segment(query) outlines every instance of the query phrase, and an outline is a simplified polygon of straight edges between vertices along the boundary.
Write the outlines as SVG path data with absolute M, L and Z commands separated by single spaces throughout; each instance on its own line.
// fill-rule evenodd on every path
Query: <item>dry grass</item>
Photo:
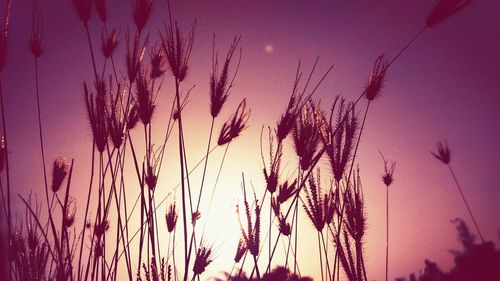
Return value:
M 72 197 L 71 178 L 74 164 L 61 157 L 54 160 L 49 190 L 44 150 L 42 113 L 40 103 L 38 60 L 43 54 L 43 25 L 38 3 L 34 1 L 30 47 L 34 60 L 40 148 L 45 182 L 45 199 L 41 202 L 18 196 L 26 210 L 15 221 L 11 204 L 7 124 L 0 82 L 0 104 L 2 111 L 2 140 L 0 144 L 0 171 L 7 184 L 2 187 L 2 217 L 7 223 L 7 233 L 10 243 L 9 278 L 16 280 L 198 280 L 216 256 L 213 245 L 207 245 L 197 221 L 208 214 L 217 185 L 213 187 L 210 199 L 203 192 L 207 171 L 215 163 L 208 156 L 217 148 L 225 148 L 224 157 L 217 171 L 217 182 L 229 147 L 246 129 L 250 115 L 245 98 L 222 125 L 217 138 L 217 146 L 211 147 L 216 118 L 220 116 L 234 85 L 242 57 L 239 35 L 233 38 L 220 68 L 214 35 L 209 83 L 210 129 L 204 158 L 191 170 L 187 162 L 186 138 L 201 135 L 183 130 L 184 111 L 192 89 L 184 84 L 190 69 L 190 57 L 194 44 L 196 23 L 186 33 L 173 19 L 168 0 L 169 18 L 158 41 L 154 42 L 147 31 L 150 15 L 156 4 L 153 0 L 132 0 L 131 21 L 136 30 L 127 29 L 124 41 L 115 27 L 109 32 L 107 24 L 108 8 L 104 0 L 73 0 L 76 14 L 83 24 L 82 35 L 86 37 L 93 71 L 82 85 L 89 126 L 93 138 L 87 198 L 79 198 L 78 202 L 85 206 L 83 220 L 75 219 L 77 198 Z M 380 96 L 385 76 L 394 62 L 420 35 L 467 5 L 470 1 L 440 0 L 427 19 L 425 26 L 389 62 L 378 56 L 364 90 L 357 100 L 350 102 L 339 96 L 335 98 L 328 115 L 314 96 L 333 66 L 316 79 L 318 59 L 305 77 L 299 61 L 289 101 L 274 128 L 269 128 L 267 143 L 260 142 L 262 152 L 267 145 L 269 156 L 262 155 L 263 175 L 267 185 L 253 189 L 253 200 L 249 200 L 248 189 L 243 178 L 243 204 L 237 210 L 241 231 L 232 269 L 227 279 L 239 278 L 249 252 L 253 259 L 252 277 L 270 276 L 272 264 L 280 263 L 297 278 L 300 272 L 297 256 L 301 231 L 310 225 L 298 225 L 299 214 L 308 216 L 317 233 L 319 259 L 318 264 L 322 280 L 339 280 L 341 269 L 348 280 L 368 280 L 363 253 L 367 217 L 360 174 L 355 163 L 370 104 Z M 177 132 L 181 202 L 172 201 L 166 209 L 165 218 L 168 241 L 167 249 L 162 248 L 160 232 L 166 226 L 156 217 L 164 201 L 157 198 L 156 191 L 166 148 L 175 145 L 170 138 L 172 132 Z M 166 128 L 159 128 L 153 122 L 165 80 L 172 81 L 174 98 Z M 4 69 L 7 53 L 9 22 L 12 1 L 7 1 L 7 9 L 0 30 L 0 75 Z M 282 165 L 287 138 L 292 140 L 297 167 L 290 178 L 284 178 L 285 170 Z M 434 156 L 449 167 L 470 214 L 472 214 L 450 164 L 450 155 L 447 145 L 440 144 Z M 125 69 L 117 69 L 114 62 L 117 58 L 116 47 L 123 41 L 126 46 Z M 204 163 L 200 187 L 192 185 L 191 171 Z M 274 255 L 280 240 L 287 244 L 285 260 L 275 260 Z M 383 182 L 388 188 L 393 179 L 394 165 L 388 168 L 386 159 Z M 262 213 L 265 201 L 269 201 L 269 225 L 263 225 Z M 265 257 L 263 248 L 267 239 L 268 249 L 267 266 L 259 268 L 259 260 Z M 361 119 L 356 107 L 362 100 L 366 96 L 366 108 Z M 136 200 L 126 196 L 131 187 L 141 190 Z M 89 25 L 101 25 L 101 34 L 90 34 Z M 126 182 L 123 175 L 135 172 L 136 182 Z M 328 160 L 329 169 L 323 169 L 321 178 L 319 161 Z M 94 6 L 100 23 L 89 20 Z M 200 209 L 200 202 L 210 201 L 208 209 Z M 101 53 L 95 50 L 96 38 L 100 39 Z M 139 224 L 131 224 L 131 216 L 140 217 Z M 240 267 L 239 274 L 231 276 L 237 263 Z M 184 255 L 176 260 L 175 252 L 180 252 Z M 155 132 L 161 133 L 164 137 L 157 139 Z M 293 254 L 293 264 L 287 260 Z M 233 59 L 239 49 L 238 60 Z M 176 231 L 182 237 L 176 240 Z M 148 53 L 150 61 L 143 59 Z

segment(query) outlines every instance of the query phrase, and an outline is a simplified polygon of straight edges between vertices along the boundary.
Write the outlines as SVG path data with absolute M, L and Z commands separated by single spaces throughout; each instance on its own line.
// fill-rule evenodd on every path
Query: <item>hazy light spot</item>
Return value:
M 272 53 L 274 49 L 274 46 L 270 44 L 267 44 L 264 48 L 265 52 L 268 53 Z

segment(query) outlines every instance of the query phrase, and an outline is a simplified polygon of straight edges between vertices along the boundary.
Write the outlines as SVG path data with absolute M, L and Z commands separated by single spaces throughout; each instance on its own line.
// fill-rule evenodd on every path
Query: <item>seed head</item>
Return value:
M 158 171 L 161 153 L 157 153 L 159 152 L 158 150 L 154 151 L 153 145 L 151 145 L 148 150 L 147 153 L 146 157 L 147 157 L 145 181 L 149 189 L 153 191 L 155 190 L 157 184 L 158 176 L 159 171 Z
M 152 79 L 155 79 L 160 77 L 164 75 L 166 71 L 165 66 L 165 58 L 164 56 L 161 48 L 153 48 L 150 55 L 151 73 L 150 75 Z
M 289 223 L 288 223 L 283 215 L 280 215 L 278 218 L 279 222 L 279 226 L 278 227 L 281 234 L 285 236 L 289 236 L 291 233 L 291 227 Z
M 75 216 L 77 209 L 76 198 L 72 196 L 70 196 L 67 203 L 65 215 L 64 220 L 65 228 L 66 226 L 68 228 L 72 226 L 75 220 Z
M 139 116 L 141 120 L 144 125 L 150 124 L 152 119 L 153 114 L 156 107 L 156 96 L 153 91 L 152 82 L 149 75 L 145 72 L 141 70 L 137 78 L 136 89 L 136 105 Z
M 88 24 L 88 20 L 90 19 L 92 3 L 92 0 L 73 0 L 73 3 L 79 18 L 84 24 L 85 26 Z
M 94 0 L 94 5 L 95 5 L 98 16 L 102 23 L 105 23 L 107 20 L 107 15 L 106 0 Z
M 191 218 L 191 222 L 194 226 L 195 225 L 197 221 L 201 218 L 201 213 L 198 211 L 194 211 L 193 213 L 192 211 Z
M 97 150 L 101 153 L 103 152 L 107 144 L 108 132 L 106 113 L 107 109 L 106 100 L 106 89 L 104 81 L 102 79 L 98 79 L 95 83 L 96 92 L 95 97 L 93 93 L 88 90 L 86 83 L 84 83 L 84 94 L 85 96 L 87 113 L 92 131 L 95 144 Z
M 52 190 L 53 192 L 57 192 L 60 188 L 64 179 L 68 173 L 68 170 L 69 166 L 65 157 L 59 157 L 54 161 L 53 165 L 52 180 Z
M 225 122 L 223 126 L 219 135 L 218 141 L 218 145 L 221 146 L 230 142 L 241 134 L 241 133 L 247 126 L 247 122 L 249 117 L 250 111 L 246 109 L 246 99 L 244 99 L 239 105 L 236 111 L 229 120 Z
M 189 101 L 190 91 L 188 91 L 185 95 L 181 95 L 182 101 L 180 105 L 180 112 L 178 107 L 174 108 L 174 112 L 172 114 L 172 118 L 175 122 L 176 121 L 180 118 L 182 113 L 188 102 Z
M 135 0 L 133 4 L 133 14 L 132 12 L 133 19 L 139 33 L 141 33 L 148 21 L 150 16 L 153 4 L 153 0 Z
M 202 274 L 205 270 L 208 265 L 213 261 L 212 252 L 212 247 L 210 246 L 204 246 L 201 242 L 200 245 L 196 253 L 195 262 L 194 261 L 193 271 L 195 276 Z
M 255 218 L 255 222 L 252 221 L 252 216 L 250 207 L 249 203 L 247 199 L 245 188 L 243 183 L 244 203 L 243 201 L 244 208 L 247 225 L 246 230 L 241 221 L 239 208 L 240 209 L 239 205 L 237 205 L 236 211 L 239 224 L 242 236 L 250 252 L 253 256 L 257 257 L 259 253 L 260 237 L 260 219 L 261 209 L 254 193 L 254 202 L 255 210 L 254 208 Z
M 134 104 L 133 104 L 130 109 L 127 116 L 127 123 L 126 121 L 127 129 L 129 130 L 133 129 L 137 124 L 139 120 L 139 115 L 137 110 L 137 106 Z
M 290 185 L 287 180 L 282 184 L 280 185 L 278 190 L 277 201 L 281 204 L 285 202 L 289 199 L 294 195 L 296 194 L 297 190 L 297 182 L 295 179 Z
M 116 95 L 113 95 L 112 88 L 109 92 L 109 107 L 107 110 L 107 122 L 109 133 L 109 137 L 115 148 L 120 148 L 122 144 L 125 137 L 126 122 L 124 114 L 122 108 L 122 104 L 121 85 L 119 85 L 117 89 Z M 112 85 L 111 78 L 110 79 L 110 85 Z
M 364 199 L 363 195 L 361 182 L 358 169 L 353 176 L 352 184 L 349 184 L 345 193 L 345 211 L 346 223 L 347 229 L 351 236 L 357 243 L 361 243 L 363 237 L 365 233 L 366 225 L 366 217 L 364 209 Z
M 387 161 L 382 154 L 381 152 L 380 154 L 384 162 L 384 173 L 382 177 L 382 179 L 387 188 L 388 187 L 389 187 L 393 181 L 393 175 L 395 168 L 396 163 L 395 161 L 391 161 L 391 165 L 389 167 L 388 163 L 388 159 Z
M 304 206 L 306 213 L 315 227 L 317 231 L 322 231 L 325 225 L 326 220 L 326 216 L 328 204 L 329 199 L 328 194 L 324 194 L 320 185 L 321 184 L 320 177 L 319 169 L 318 169 L 316 178 L 313 173 L 309 176 L 308 184 L 305 189 L 306 195 L 306 202 Z
M 234 259 L 235 263 L 239 263 L 244 254 L 246 253 L 247 249 L 247 247 L 244 238 L 240 238 L 240 239 L 237 246 L 236 253 Z
M 100 223 L 95 225 L 94 230 L 96 237 L 101 237 L 109 228 L 109 221 L 107 220 L 105 220 Z
M 335 180 L 338 182 L 342 179 L 347 165 L 350 160 L 356 133 L 358 123 L 353 104 L 348 104 L 346 109 L 346 104 L 344 99 L 337 96 L 331 108 L 330 116 L 327 118 L 323 112 L 322 116 L 323 122 L 322 121 L 321 137 L 332 171 Z M 334 119 L 335 111 L 337 111 L 335 121 Z
M 299 158 L 299 163 L 302 170 L 308 170 L 310 166 L 311 166 L 316 155 L 320 140 L 320 121 L 318 112 L 312 102 L 305 106 L 297 116 L 292 133 L 295 152 Z
M 366 87 L 365 92 L 365 97 L 370 101 L 374 100 L 380 94 L 387 68 L 388 64 L 384 58 L 382 54 L 376 60 L 371 74 Z
M 177 222 L 178 216 L 178 215 L 175 202 L 169 206 L 167 211 L 166 216 L 167 229 L 170 234 L 175 228 Z
M 147 40 L 141 48 L 140 46 L 138 34 L 136 34 L 135 39 L 131 40 L 129 32 L 127 32 L 126 35 L 127 48 L 126 59 L 127 72 L 130 83 L 134 82 L 138 73 L 140 72 L 142 60 L 143 60 L 145 47 L 143 46 L 146 44 Z
M 440 142 L 437 143 L 437 147 L 438 149 L 437 153 L 432 152 L 430 153 L 436 157 L 436 158 L 442 162 L 447 165 L 450 163 L 451 158 L 450 151 L 446 142 L 446 140 L 444 143 Z
M 103 29 L 101 33 L 102 48 L 103 56 L 106 58 L 110 58 L 115 50 L 117 45 L 118 45 L 119 37 L 118 33 L 114 27 L 110 34 L 106 35 L 106 33 Z
M 426 20 L 426 27 L 433 27 L 446 19 L 457 12 L 462 9 L 469 4 L 470 4 L 471 0 L 439 0 L 438 2 Z
M 194 29 L 195 25 L 193 25 L 186 39 L 182 39 L 179 29 L 177 25 L 175 25 L 175 30 L 171 23 L 165 27 L 165 33 L 162 37 L 163 46 L 166 57 L 171 69 L 173 75 L 179 82 L 184 80 L 186 76 L 188 67 L 188 63 L 192 48 L 194 39 Z
M 219 72 L 218 62 L 218 58 L 217 54 L 212 53 L 212 71 L 210 75 L 210 112 L 212 117 L 214 118 L 218 116 L 223 106 L 227 100 L 232 84 L 234 80 L 234 76 L 230 82 L 229 79 L 229 66 L 240 39 L 242 37 L 235 37 L 226 57 L 222 70 Z M 237 68 L 234 75 L 236 75 L 238 68 Z
M 2 172 L 5 166 L 5 159 L 6 155 L 5 154 L 7 153 L 6 149 L 5 140 L 4 136 L 1 136 L 0 139 L 0 172 Z
M 278 174 L 279 167 L 278 165 L 277 169 L 270 169 L 270 172 L 267 171 L 266 168 L 263 169 L 264 177 L 266 181 L 266 187 L 268 191 L 272 194 L 276 191 L 278 184 L 278 179 L 279 175 Z
M 37 2 L 34 3 L 32 18 L 32 25 L 30 43 L 30 49 L 33 55 L 37 58 L 41 56 L 43 51 L 42 46 L 42 24 L 41 13 Z
M 0 26 L 0 73 L 2 73 L 4 69 L 6 61 L 7 53 L 7 49 L 8 35 L 10 20 L 12 4 L 12 0 L 7 0 L 7 4 L 6 13 L 4 17 Z
M 295 95 L 292 94 L 290 98 L 286 109 L 277 124 L 276 130 L 276 134 L 278 143 L 281 143 L 288 135 L 292 130 L 295 123 L 296 118 L 299 113 L 299 106 Z

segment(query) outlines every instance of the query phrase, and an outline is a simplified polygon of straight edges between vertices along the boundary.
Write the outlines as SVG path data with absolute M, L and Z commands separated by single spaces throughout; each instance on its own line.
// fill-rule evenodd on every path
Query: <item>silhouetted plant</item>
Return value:
M 478 233 L 481 240 L 484 244 L 485 241 L 482 235 L 477 222 L 473 214 L 464 194 L 461 186 L 450 163 L 451 159 L 451 155 L 450 151 L 446 142 L 442 143 L 438 142 L 437 147 L 438 149 L 437 153 L 432 152 L 430 153 L 447 166 L 458 190 L 469 214 Z

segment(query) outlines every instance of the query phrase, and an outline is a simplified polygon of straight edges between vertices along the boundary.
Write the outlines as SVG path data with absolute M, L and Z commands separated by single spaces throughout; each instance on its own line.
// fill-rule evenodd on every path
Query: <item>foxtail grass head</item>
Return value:
M 244 238 L 240 238 L 239 242 L 238 243 L 234 259 L 235 263 L 239 263 L 241 259 L 244 255 L 248 249 L 247 248 L 246 243 Z
M 229 77 L 229 66 L 240 39 L 242 37 L 235 37 L 226 57 L 222 70 L 219 70 L 218 59 L 217 55 L 213 50 L 212 59 L 212 71 L 210 75 L 210 112 L 212 117 L 214 118 L 218 116 L 223 106 L 227 100 L 234 78 Z M 235 76 L 238 69 L 236 67 Z M 238 64 L 239 67 L 239 61 Z
M 64 180 L 68 173 L 68 170 L 69 166 L 65 157 L 59 157 L 54 161 L 53 165 L 52 176 L 52 190 L 53 192 L 57 192 L 60 188 Z
M 116 29 L 114 27 L 113 29 L 108 35 L 103 28 L 101 33 L 102 51 L 104 57 L 106 58 L 110 58 L 115 50 L 118 44 L 119 40 L 119 35 Z
M 243 202 L 245 214 L 244 214 L 247 222 L 246 229 L 242 224 L 240 216 L 239 206 L 237 206 L 236 210 L 242 236 L 251 254 L 255 257 L 259 256 L 260 241 L 261 209 L 254 193 L 254 205 L 255 221 L 252 220 L 252 214 L 251 210 L 250 205 L 247 199 L 245 187 L 243 191 L 244 195 L 244 200 Z
M 177 210 L 176 208 L 176 204 L 175 202 L 171 204 L 170 204 L 167 210 L 166 217 L 166 219 L 167 229 L 170 234 L 175 228 L 177 222 L 178 216 Z
M 388 64 L 383 55 L 380 55 L 377 59 L 374 64 L 373 69 L 368 81 L 365 91 L 365 96 L 370 102 L 380 95 L 384 80 Z
M 224 123 L 218 138 L 218 145 L 221 146 L 230 142 L 240 135 L 247 126 L 247 122 L 251 111 L 246 109 L 246 99 L 244 99 L 239 105 L 235 113 L 231 116 L 229 120 Z
M 122 108 L 122 104 L 121 85 L 118 85 L 116 96 L 112 94 L 112 90 L 109 91 L 109 107 L 106 115 L 108 126 L 109 134 L 109 138 L 113 144 L 115 148 L 120 148 L 125 138 L 126 125 L 126 113 L 123 112 Z M 109 84 L 112 85 L 112 83 Z
M 382 179 L 387 188 L 388 187 L 393 183 L 394 179 L 393 175 L 394 173 L 396 163 L 395 161 L 391 161 L 390 166 L 388 160 L 386 160 L 382 154 L 381 152 L 380 154 L 384 162 L 384 173 L 382 177 Z
M 93 135 L 95 145 L 98 151 L 102 153 L 106 147 L 108 136 L 109 130 L 108 132 L 106 113 L 107 108 L 106 99 L 106 87 L 104 81 L 101 79 L 99 77 L 95 84 L 96 91 L 95 95 L 91 92 L 89 90 L 85 82 L 84 85 L 84 93 L 86 104 L 87 113 Z
M 190 31 L 184 40 L 176 23 L 174 28 L 172 23 L 168 24 L 170 25 L 165 26 L 165 33 L 162 37 L 162 41 L 165 54 L 171 70 L 174 76 L 179 82 L 184 80 L 186 76 L 188 68 L 188 64 L 194 40 L 194 29 L 195 25 L 193 25 Z
M 289 183 L 289 181 L 285 181 L 283 184 L 279 185 L 278 193 L 276 197 L 277 201 L 281 204 L 285 202 L 291 198 L 292 196 L 296 194 L 298 190 L 297 187 L 297 182 L 295 179 L 293 182 Z
M 329 199 L 329 195 L 324 193 L 321 187 L 320 175 L 319 168 L 315 177 L 312 172 L 309 178 L 305 190 L 306 196 L 306 200 L 304 206 L 303 206 L 306 213 L 315 227 L 317 231 L 322 231 L 325 225 L 326 221 L 326 216 L 328 207 Z
M 344 195 L 345 199 L 345 207 L 346 227 L 349 233 L 356 243 L 362 243 L 362 239 L 365 233 L 366 227 L 366 216 L 364 204 L 364 199 L 361 182 L 358 168 L 358 171 L 354 173 L 352 182 L 347 184 L 348 186 Z
M 133 9 L 132 16 L 137 29 L 140 34 L 144 28 L 149 20 L 154 1 L 152 0 L 134 0 L 133 3 Z
M 153 90 L 152 82 L 150 77 L 144 70 L 140 70 L 137 77 L 136 90 L 136 106 L 140 119 L 145 126 L 151 123 L 153 114 L 155 110 L 156 106 L 156 96 Z
M 300 168 L 305 171 L 309 169 L 312 164 L 317 152 L 320 142 L 320 127 L 321 129 L 320 117 L 315 105 L 311 103 L 303 107 L 303 108 L 296 118 L 292 133 L 294 148 L 299 160 Z
M 92 0 L 72 0 L 78 16 L 80 20 L 84 23 L 85 27 L 87 25 L 91 15 L 92 4 Z
M 276 131 L 276 135 L 278 143 L 281 143 L 288 135 L 292 130 L 294 126 L 296 118 L 299 113 L 299 107 L 297 98 L 295 94 L 292 94 L 287 105 L 287 107 L 277 123 Z
M 42 54 L 43 53 L 42 42 L 42 22 L 41 13 L 38 4 L 38 2 L 34 2 L 34 4 L 32 16 L 32 25 L 30 41 L 30 48 L 31 52 L 35 58 L 39 58 Z
M 146 167 L 145 175 L 145 179 L 144 179 L 146 184 L 151 191 L 154 191 L 156 188 L 158 180 L 159 169 L 159 165 L 161 156 L 160 149 L 154 150 L 154 146 L 152 144 L 147 150 L 145 167 Z
M 94 4 L 96 9 L 97 14 L 102 23 L 106 23 L 107 19 L 107 13 L 106 0 L 94 0 Z
M 0 73 L 2 73 L 5 67 L 6 60 L 7 56 L 8 35 L 10 20 L 12 4 L 12 0 L 6 0 L 7 6 L 4 17 L 1 22 L 0 25 Z
M 193 272 L 195 276 L 201 275 L 206 269 L 207 266 L 213 261 L 212 250 L 212 246 L 204 246 L 202 241 L 196 253 L 193 269 Z
M 150 63 L 151 67 L 150 76 L 153 80 L 154 79 L 161 77 L 165 74 L 166 70 L 165 62 L 166 63 L 162 48 L 158 48 L 154 47 L 151 51 L 150 56 Z
M 5 166 L 6 156 L 7 151 L 6 150 L 5 140 L 4 136 L 1 136 L 0 139 L 0 172 L 2 172 Z
M 432 155 L 437 159 L 443 163 L 447 165 L 450 163 L 451 157 L 450 151 L 448 147 L 446 140 L 445 142 L 438 142 L 437 145 L 437 152 L 431 152 Z
M 68 199 L 68 201 L 65 208 L 64 221 L 65 227 L 69 228 L 69 227 L 73 226 L 73 225 L 75 221 L 75 217 L 77 209 L 76 197 L 70 196 Z
M 281 234 L 285 236 L 289 236 L 291 233 L 291 228 L 290 224 L 286 221 L 286 219 L 283 215 L 279 215 L 281 216 L 278 216 L 278 221 L 279 221 L 278 225 L 278 229 Z
M 447 18 L 451 16 L 471 3 L 471 0 L 439 0 L 432 11 L 429 15 L 426 20 L 426 27 L 431 28 L 445 20 Z
M 354 108 L 354 104 L 350 103 L 346 103 L 344 99 L 337 96 L 335 99 L 328 118 L 323 112 L 322 117 L 323 121 L 322 123 L 321 136 L 325 151 L 328 158 L 333 175 L 336 182 L 340 182 L 344 174 L 348 163 L 351 158 L 352 150 L 354 145 L 358 123 Z
M 127 48 L 126 57 L 126 63 L 128 78 L 131 84 L 135 81 L 137 76 L 141 69 L 141 64 L 144 56 L 145 50 L 145 45 L 147 41 L 141 47 L 139 40 L 138 35 L 133 39 L 130 38 L 129 32 L 127 32 L 125 37 L 126 37 Z

